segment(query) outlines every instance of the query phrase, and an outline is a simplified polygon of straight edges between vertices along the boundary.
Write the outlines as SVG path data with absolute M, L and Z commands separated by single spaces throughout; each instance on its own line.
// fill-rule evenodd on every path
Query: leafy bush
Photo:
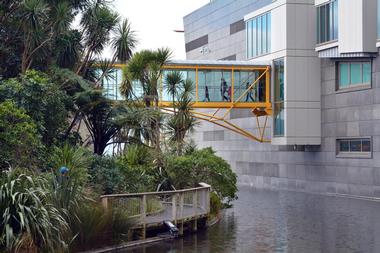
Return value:
M 87 149 L 80 147 L 76 147 L 65 144 L 62 148 L 55 147 L 51 156 L 51 163 L 57 176 L 59 176 L 59 168 L 63 166 L 69 168 L 69 176 L 72 180 L 76 181 L 79 185 L 84 186 L 88 179 L 88 170 L 91 164 L 91 153 Z
M 116 159 L 111 157 L 94 155 L 91 167 L 89 171 L 91 176 L 91 183 L 94 188 L 101 194 L 105 194 L 120 193 L 125 192 L 126 184 L 124 175 L 121 171 L 119 166 L 116 161 Z
M 15 167 L 23 167 L 34 168 L 38 167 L 40 154 L 39 153 L 42 148 L 40 139 L 37 133 L 37 127 L 31 118 L 26 114 L 24 110 L 19 108 L 11 101 L 7 101 L 0 104 L 0 168 L 6 168 L 10 166 Z
M 148 147 L 141 145 L 129 145 L 126 152 L 119 160 L 122 160 L 124 164 L 130 166 L 130 167 L 143 166 L 148 166 L 152 164 L 153 162 L 153 156 L 151 151 Z
M 211 192 L 210 195 L 210 212 L 211 216 L 216 216 L 219 212 L 222 209 L 223 205 L 220 199 L 216 193 L 215 192 Z
M 136 192 L 151 191 L 155 190 L 155 175 L 153 169 L 153 156 L 150 149 L 144 146 L 140 145 L 135 145 L 128 147 L 128 148 L 126 153 L 117 159 L 117 163 L 121 171 L 124 175 L 126 186 L 126 192 Z
M 237 198 L 237 185 L 236 187 L 237 180 L 237 176 L 231 169 L 229 164 L 224 160 L 216 155 L 214 151 L 210 148 L 204 148 L 206 149 L 197 150 L 189 154 L 182 156 L 169 156 L 166 160 L 166 169 L 170 182 L 178 189 L 195 186 L 200 182 L 204 182 L 210 184 L 221 200 L 228 204 L 233 200 Z
M 90 152 L 82 148 L 73 147 L 66 144 L 61 148 L 55 148 L 51 157 L 51 163 L 54 169 L 52 173 L 47 173 L 46 176 L 52 184 L 50 184 L 51 200 L 54 206 L 58 208 L 63 212 L 67 211 L 70 214 L 65 216 L 69 220 L 73 217 L 72 215 L 79 208 L 79 204 L 85 199 L 85 194 L 84 189 L 88 180 L 88 171 L 91 161 Z M 67 167 L 70 170 L 66 176 L 62 176 L 58 169 L 63 166 Z
M 76 214 L 81 222 L 76 222 L 71 225 L 72 230 L 77 232 L 76 236 L 71 246 L 73 251 L 86 250 L 104 246 L 109 246 L 118 243 L 127 237 L 129 230 L 133 224 L 133 220 L 128 217 L 123 210 L 117 209 L 106 210 L 100 205 L 96 203 L 84 203 Z
M 24 109 L 26 113 L 32 118 L 37 126 L 38 133 L 42 136 L 43 144 L 52 145 L 66 128 L 67 126 L 68 109 L 72 103 L 70 98 L 65 92 L 60 90 L 56 84 L 52 83 L 46 74 L 33 70 L 31 70 L 22 75 L 18 78 L 9 79 L 3 82 L 0 86 L 0 102 L 10 99 L 19 107 Z
M 6 176 L 3 176 L 3 182 L 0 186 L 0 212 L 2 216 L 0 223 L 0 249 L 12 251 L 31 252 L 47 250 L 49 252 L 56 252 L 66 247 L 66 244 L 62 236 L 68 228 L 67 223 L 58 210 L 49 203 L 49 192 L 46 186 L 46 180 L 38 176 L 33 177 L 25 174 L 12 173 L 8 172 Z

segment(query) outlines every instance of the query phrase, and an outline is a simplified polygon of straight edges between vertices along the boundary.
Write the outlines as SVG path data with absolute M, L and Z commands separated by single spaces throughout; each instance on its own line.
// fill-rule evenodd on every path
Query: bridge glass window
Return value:
M 246 28 L 247 58 L 249 59 L 258 56 L 270 53 L 271 49 L 270 45 L 271 43 L 271 13 L 269 12 L 262 15 L 249 20 L 246 23 Z
M 168 74 L 171 74 L 175 72 L 180 75 L 181 79 L 181 80 L 176 86 L 176 91 L 175 95 L 174 100 L 177 101 L 179 96 L 182 94 L 183 90 L 183 82 L 186 80 L 191 80 L 191 81 L 193 85 L 191 95 L 192 93 L 192 101 L 195 101 L 196 95 L 195 96 L 196 88 L 196 71 L 193 69 L 179 69 L 177 70 L 167 70 L 163 71 L 162 80 L 162 91 L 161 95 L 162 97 L 162 101 L 170 102 L 173 100 L 172 91 L 170 91 L 170 85 L 166 82 L 166 78 Z
M 284 101 L 284 60 L 283 58 L 274 61 L 274 136 L 284 136 L 285 132 L 285 128 Z
M 231 75 L 231 71 L 198 69 L 198 102 L 227 102 L 232 101 L 231 91 L 232 91 Z
M 318 44 L 323 43 L 330 41 L 337 40 L 338 38 L 338 0 L 333 0 L 325 4 L 317 7 L 317 42 Z
M 236 100 L 243 95 L 244 95 L 240 100 L 240 102 L 259 102 L 259 90 L 260 82 L 258 82 L 250 89 L 249 89 L 259 76 L 259 72 L 258 71 L 236 70 L 234 72 L 234 96 L 235 100 Z M 263 79 L 264 81 L 265 77 L 264 75 Z
M 338 79 L 339 86 L 338 84 L 338 89 L 342 89 L 353 88 L 363 86 L 367 87 L 371 85 L 371 62 L 340 62 L 338 65 Z
M 370 158 L 371 156 L 372 145 L 371 142 L 371 138 L 343 138 L 337 140 L 337 157 L 355 157 Z
M 120 93 L 120 88 L 122 81 L 122 70 L 120 69 L 110 69 L 104 76 L 101 81 L 101 83 L 103 90 L 103 94 L 104 94 L 106 98 L 113 100 L 123 100 L 124 96 Z M 99 69 L 95 71 L 100 78 L 103 72 Z

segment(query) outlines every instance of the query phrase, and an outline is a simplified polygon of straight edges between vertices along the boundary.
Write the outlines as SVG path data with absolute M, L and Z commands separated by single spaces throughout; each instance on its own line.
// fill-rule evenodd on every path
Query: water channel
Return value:
M 281 192 L 258 190 L 243 186 L 239 190 L 239 199 L 234 202 L 234 207 L 226 211 L 222 220 L 217 224 L 207 230 L 177 240 L 164 242 L 124 251 L 123 253 L 214 253 L 220 252 L 277 253 L 380 253 L 380 202 L 347 198 L 281 191 Z

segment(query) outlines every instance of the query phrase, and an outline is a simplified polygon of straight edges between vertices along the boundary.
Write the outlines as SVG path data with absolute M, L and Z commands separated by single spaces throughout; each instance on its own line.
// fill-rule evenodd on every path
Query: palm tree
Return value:
M 116 59 L 122 62 L 126 62 L 127 61 L 132 57 L 132 53 L 136 46 L 137 42 L 136 34 L 134 30 L 132 30 L 130 22 L 126 18 L 116 29 L 114 38 L 111 40 L 113 51 L 114 49 L 114 59 Z
M 116 26 L 120 19 L 118 14 L 114 12 L 107 6 L 101 2 L 95 1 L 84 12 L 80 23 L 82 27 L 82 33 L 84 37 L 83 44 L 84 49 L 82 62 L 79 65 L 76 71 L 77 75 L 78 74 L 84 75 L 88 67 L 89 63 L 93 60 L 94 56 L 99 55 L 105 48 L 110 40 L 110 33 L 115 30 Z
M 134 49 L 137 43 L 136 35 L 134 30 L 132 30 L 131 25 L 126 18 L 115 30 L 113 39 L 111 41 L 111 46 L 114 51 L 114 55 L 109 65 L 110 66 L 107 70 L 103 70 L 101 75 L 98 79 L 96 83 L 95 87 L 99 87 L 99 83 L 100 84 L 110 68 L 112 67 L 117 60 L 123 62 L 128 61 L 131 57 Z
M 194 89 L 194 85 L 191 79 L 187 79 L 182 82 L 182 92 L 177 97 L 177 101 L 174 105 L 177 111 L 175 114 L 170 117 L 166 125 L 167 131 L 168 136 L 169 134 L 169 140 L 173 143 L 175 143 L 177 155 L 182 155 L 183 147 L 185 142 L 185 138 L 187 133 L 193 130 L 196 125 L 196 121 L 192 114 L 191 107 L 192 103 L 192 94 Z
M 130 60 L 124 74 L 125 80 L 122 85 L 121 90 L 124 96 L 131 94 L 131 89 L 142 89 L 142 98 L 146 108 L 149 108 L 159 112 L 160 110 L 158 106 L 159 100 L 158 92 L 160 79 L 162 74 L 162 66 L 170 60 L 171 52 L 168 48 L 163 48 L 155 51 L 148 50 L 144 50 L 135 54 Z M 150 124 L 149 138 L 148 140 L 156 150 L 160 150 L 160 130 L 162 118 L 158 112 L 156 118 Z M 134 87 L 133 83 L 137 83 L 141 87 Z
M 22 28 L 24 33 L 23 48 L 21 67 L 22 74 L 31 66 L 32 62 L 32 57 L 36 51 L 42 47 L 49 40 L 44 32 L 42 31 L 45 25 L 48 18 L 48 5 L 44 1 L 40 0 L 27 0 L 22 3 L 21 10 L 21 20 Z
M 105 149 L 108 145 L 110 140 L 117 135 L 120 130 L 122 126 L 116 120 L 116 115 L 118 115 L 119 107 L 110 100 L 106 98 L 102 95 L 101 91 L 95 90 L 89 90 L 81 93 L 76 100 L 76 104 L 78 105 L 80 112 L 84 115 L 83 119 L 88 130 L 89 130 L 91 137 L 93 143 L 94 153 L 99 155 L 103 155 Z
M 170 94 L 172 98 L 172 103 L 174 110 L 174 114 L 175 112 L 175 98 L 178 94 L 178 87 L 183 81 L 182 77 L 182 73 L 178 71 L 175 71 L 168 73 L 165 78 L 166 90 L 169 96 Z

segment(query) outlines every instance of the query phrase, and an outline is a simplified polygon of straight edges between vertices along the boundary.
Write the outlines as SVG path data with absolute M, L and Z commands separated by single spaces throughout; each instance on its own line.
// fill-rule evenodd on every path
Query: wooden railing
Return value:
M 210 192 L 211 186 L 200 182 L 199 187 L 173 191 L 151 192 L 124 194 L 119 194 L 105 195 L 101 196 L 102 205 L 106 208 L 121 208 L 127 212 L 130 217 L 135 217 L 140 225 L 155 224 L 161 223 L 166 220 L 171 221 L 175 223 L 193 219 L 197 219 L 197 217 L 208 215 L 210 211 Z

